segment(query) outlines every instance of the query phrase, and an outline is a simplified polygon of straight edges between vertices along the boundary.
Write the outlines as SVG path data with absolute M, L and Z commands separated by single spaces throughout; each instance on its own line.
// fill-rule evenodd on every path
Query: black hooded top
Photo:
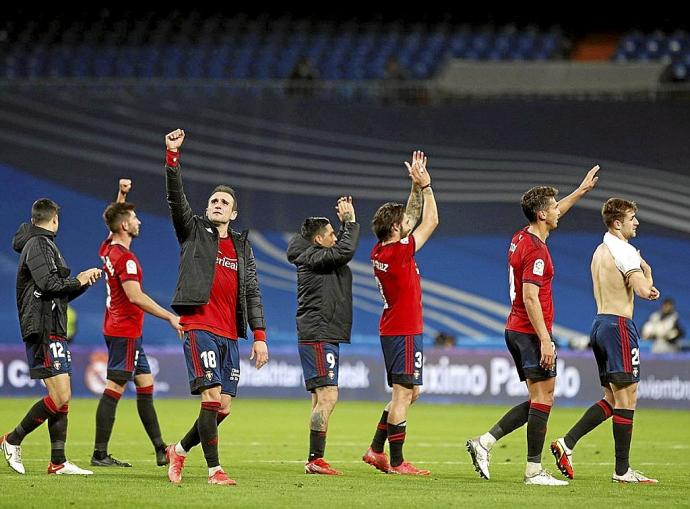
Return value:
M 346 222 L 341 227 L 337 235 L 337 241 L 333 247 L 327 248 L 315 245 L 300 234 L 295 235 L 290 241 L 287 251 L 287 260 L 297 266 L 298 305 L 296 318 L 299 341 L 321 341 L 349 343 L 352 325 L 352 273 L 347 265 L 354 255 L 359 241 L 360 225 L 354 222 Z
M 55 233 L 28 223 L 22 223 L 13 238 L 13 247 L 20 255 L 16 283 L 16 294 L 22 340 L 33 343 L 48 342 L 51 336 L 66 337 L 67 325 L 67 308 L 68 302 L 82 294 L 86 289 L 75 277 L 69 277 L 70 270 L 54 241 Z

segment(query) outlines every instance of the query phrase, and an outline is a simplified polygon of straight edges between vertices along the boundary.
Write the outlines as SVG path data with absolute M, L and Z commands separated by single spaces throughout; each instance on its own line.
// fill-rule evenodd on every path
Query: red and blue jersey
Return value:
M 554 317 L 552 290 L 552 282 L 554 275 L 554 268 L 550 254 L 546 244 L 535 235 L 527 231 L 527 226 L 513 236 L 508 254 L 510 294 L 512 304 L 511 311 L 506 324 L 506 329 L 522 333 L 537 334 L 528 316 L 523 298 L 523 284 L 527 283 L 539 286 L 539 299 L 547 331 L 551 332 Z
M 141 285 L 143 278 L 142 269 L 135 255 L 127 248 L 119 244 L 111 244 L 112 239 L 108 238 L 100 245 L 99 256 L 103 263 L 103 270 L 105 275 L 107 295 L 103 329 L 103 335 L 124 338 L 139 338 L 142 334 L 144 315 L 144 311 L 129 300 L 123 288 L 123 283 L 130 281 L 136 281 Z
M 238 289 L 238 263 L 236 249 L 231 236 L 219 239 L 214 278 L 211 289 L 209 301 L 207 304 L 194 307 L 191 312 L 181 316 L 180 323 L 185 331 L 196 330 L 203 330 L 225 338 L 238 339 L 236 312 Z
M 381 336 L 398 336 L 415 335 L 423 333 L 422 298 L 420 275 L 415 259 L 415 238 L 411 235 L 396 242 L 387 244 L 377 243 L 371 253 L 371 260 L 374 270 L 374 274 L 381 292 L 384 303 L 384 308 L 380 321 L 379 330 Z

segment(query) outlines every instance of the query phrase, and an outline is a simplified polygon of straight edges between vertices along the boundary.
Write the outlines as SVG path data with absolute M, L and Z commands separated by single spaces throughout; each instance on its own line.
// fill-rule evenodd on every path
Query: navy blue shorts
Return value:
M 64 339 L 51 339 L 49 344 L 37 343 L 25 343 L 26 354 L 30 370 L 30 379 L 44 379 L 63 374 L 71 375 L 71 355 L 69 350 L 67 341 Z
M 590 337 L 592 347 L 598 367 L 601 386 L 608 387 L 610 383 L 621 385 L 639 382 L 640 378 L 640 354 L 638 344 L 639 334 L 633 321 L 621 316 L 605 314 L 598 314 L 593 322 Z
M 317 341 L 315 342 L 299 342 L 298 348 L 304 376 L 306 390 L 312 392 L 317 388 L 321 387 L 338 385 L 339 351 L 339 343 L 334 343 Z
M 132 380 L 135 375 L 146 374 L 150 374 L 151 370 L 142 345 L 142 338 L 124 338 L 108 336 L 104 336 L 108 351 L 107 379 L 115 382 Z
M 381 343 L 387 372 L 387 382 L 391 388 L 393 384 L 406 385 L 423 385 L 423 347 L 422 334 L 417 335 L 399 336 L 380 336 Z
M 194 330 L 185 333 L 183 346 L 188 373 L 191 394 L 200 394 L 202 390 L 221 385 L 221 393 L 235 397 L 240 376 L 239 349 L 237 340 L 225 338 L 204 330 Z
M 508 330 L 505 330 L 505 342 L 513 358 L 520 380 L 523 381 L 529 380 L 538 381 L 549 379 L 557 376 L 555 363 L 552 370 L 543 369 L 540 364 L 541 356 L 540 340 L 536 334 L 532 334 Z

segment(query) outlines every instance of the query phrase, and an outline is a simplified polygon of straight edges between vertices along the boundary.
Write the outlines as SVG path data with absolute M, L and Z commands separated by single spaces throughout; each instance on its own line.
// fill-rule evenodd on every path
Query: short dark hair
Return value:
M 559 192 L 557 188 L 549 186 L 537 186 L 530 189 L 522 195 L 521 202 L 521 206 L 524 214 L 530 223 L 536 222 L 538 212 L 547 209 L 550 199 L 556 197 Z
M 401 224 L 404 219 L 405 207 L 403 204 L 388 202 L 379 207 L 379 208 L 374 215 L 372 222 L 372 229 L 377 238 L 381 242 L 385 241 L 390 238 L 392 230 L 394 224 Z
M 225 185 L 219 185 L 214 188 L 212 195 L 216 193 L 217 192 L 223 192 L 231 195 L 233 199 L 233 211 L 237 211 L 237 201 L 234 189 L 232 187 Z
M 601 212 L 604 223 L 607 227 L 611 227 L 616 220 L 623 220 L 627 212 L 631 211 L 635 212 L 638 210 L 636 202 L 618 198 L 609 198 L 602 207 Z
M 55 215 L 59 214 L 60 208 L 57 203 L 47 198 L 42 198 L 35 201 L 32 206 L 31 217 L 33 224 L 42 224 L 52 219 Z
M 301 226 L 300 233 L 303 237 L 313 243 L 315 237 L 323 232 L 323 231 L 330 222 L 327 218 L 323 217 L 307 217 Z
M 103 214 L 103 218 L 107 226 L 112 233 L 117 233 L 123 221 L 129 218 L 130 212 L 135 211 L 135 205 L 128 202 L 117 203 L 119 202 L 114 202 L 108 205 Z

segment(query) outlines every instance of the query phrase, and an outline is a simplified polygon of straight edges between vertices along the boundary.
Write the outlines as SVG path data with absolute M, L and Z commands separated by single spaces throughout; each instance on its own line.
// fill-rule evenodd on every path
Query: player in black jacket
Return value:
M 70 353 L 66 339 L 68 302 L 80 295 L 101 276 L 102 271 L 95 267 L 80 273 L 75 277 L 69 277 L 70 271 L 54 241 L 59 225 L 59 206 L 51 200 L 43 198 L 33 203 L 31 224 L 25 223 L 20 226 L 13 240 L 13 248 L 21 254 L 17 274 L 16 290 L 20 327 L 30 369 L 31 379 L 43 379 L 49 394 L 34 405 L 14 430 L 0 437 L 0 447 L 9 466 L 18 473 L 25 474 L 21 456 L 21 444 L 23 439 L 47 420 L 51 443 L 51 459 L 48 469 L 48 474 L 73 474 L 90 475 L 91 471 L 82 469 L 66 460 L 64 451 L 66 438 L 68 405 L 71 395 L 70 379 L 71 373 Z
M 337 235 L 327 218 L 321 217 L 310 217 L 305 220 L 300 231 L 289 243 L 287 257 L 298 269 L 298 306 L 296 318 L 298 332 L 299 350 L 307 390 L 312 392 L 312 412 L 310 422 L 310 451 L 304 472 L 312 474 L 339 475 L 323 458 L 329 418 L 337 401 L 338 391 L 339 343 L 350 343 L 352 320 L 352 273 L 347 265 L 354 255 L 359 239 L 360 226 L 355 221 L 355 213 L 351 197 L 341 197 L 337 203 L 336 210 L 342 225 Z

